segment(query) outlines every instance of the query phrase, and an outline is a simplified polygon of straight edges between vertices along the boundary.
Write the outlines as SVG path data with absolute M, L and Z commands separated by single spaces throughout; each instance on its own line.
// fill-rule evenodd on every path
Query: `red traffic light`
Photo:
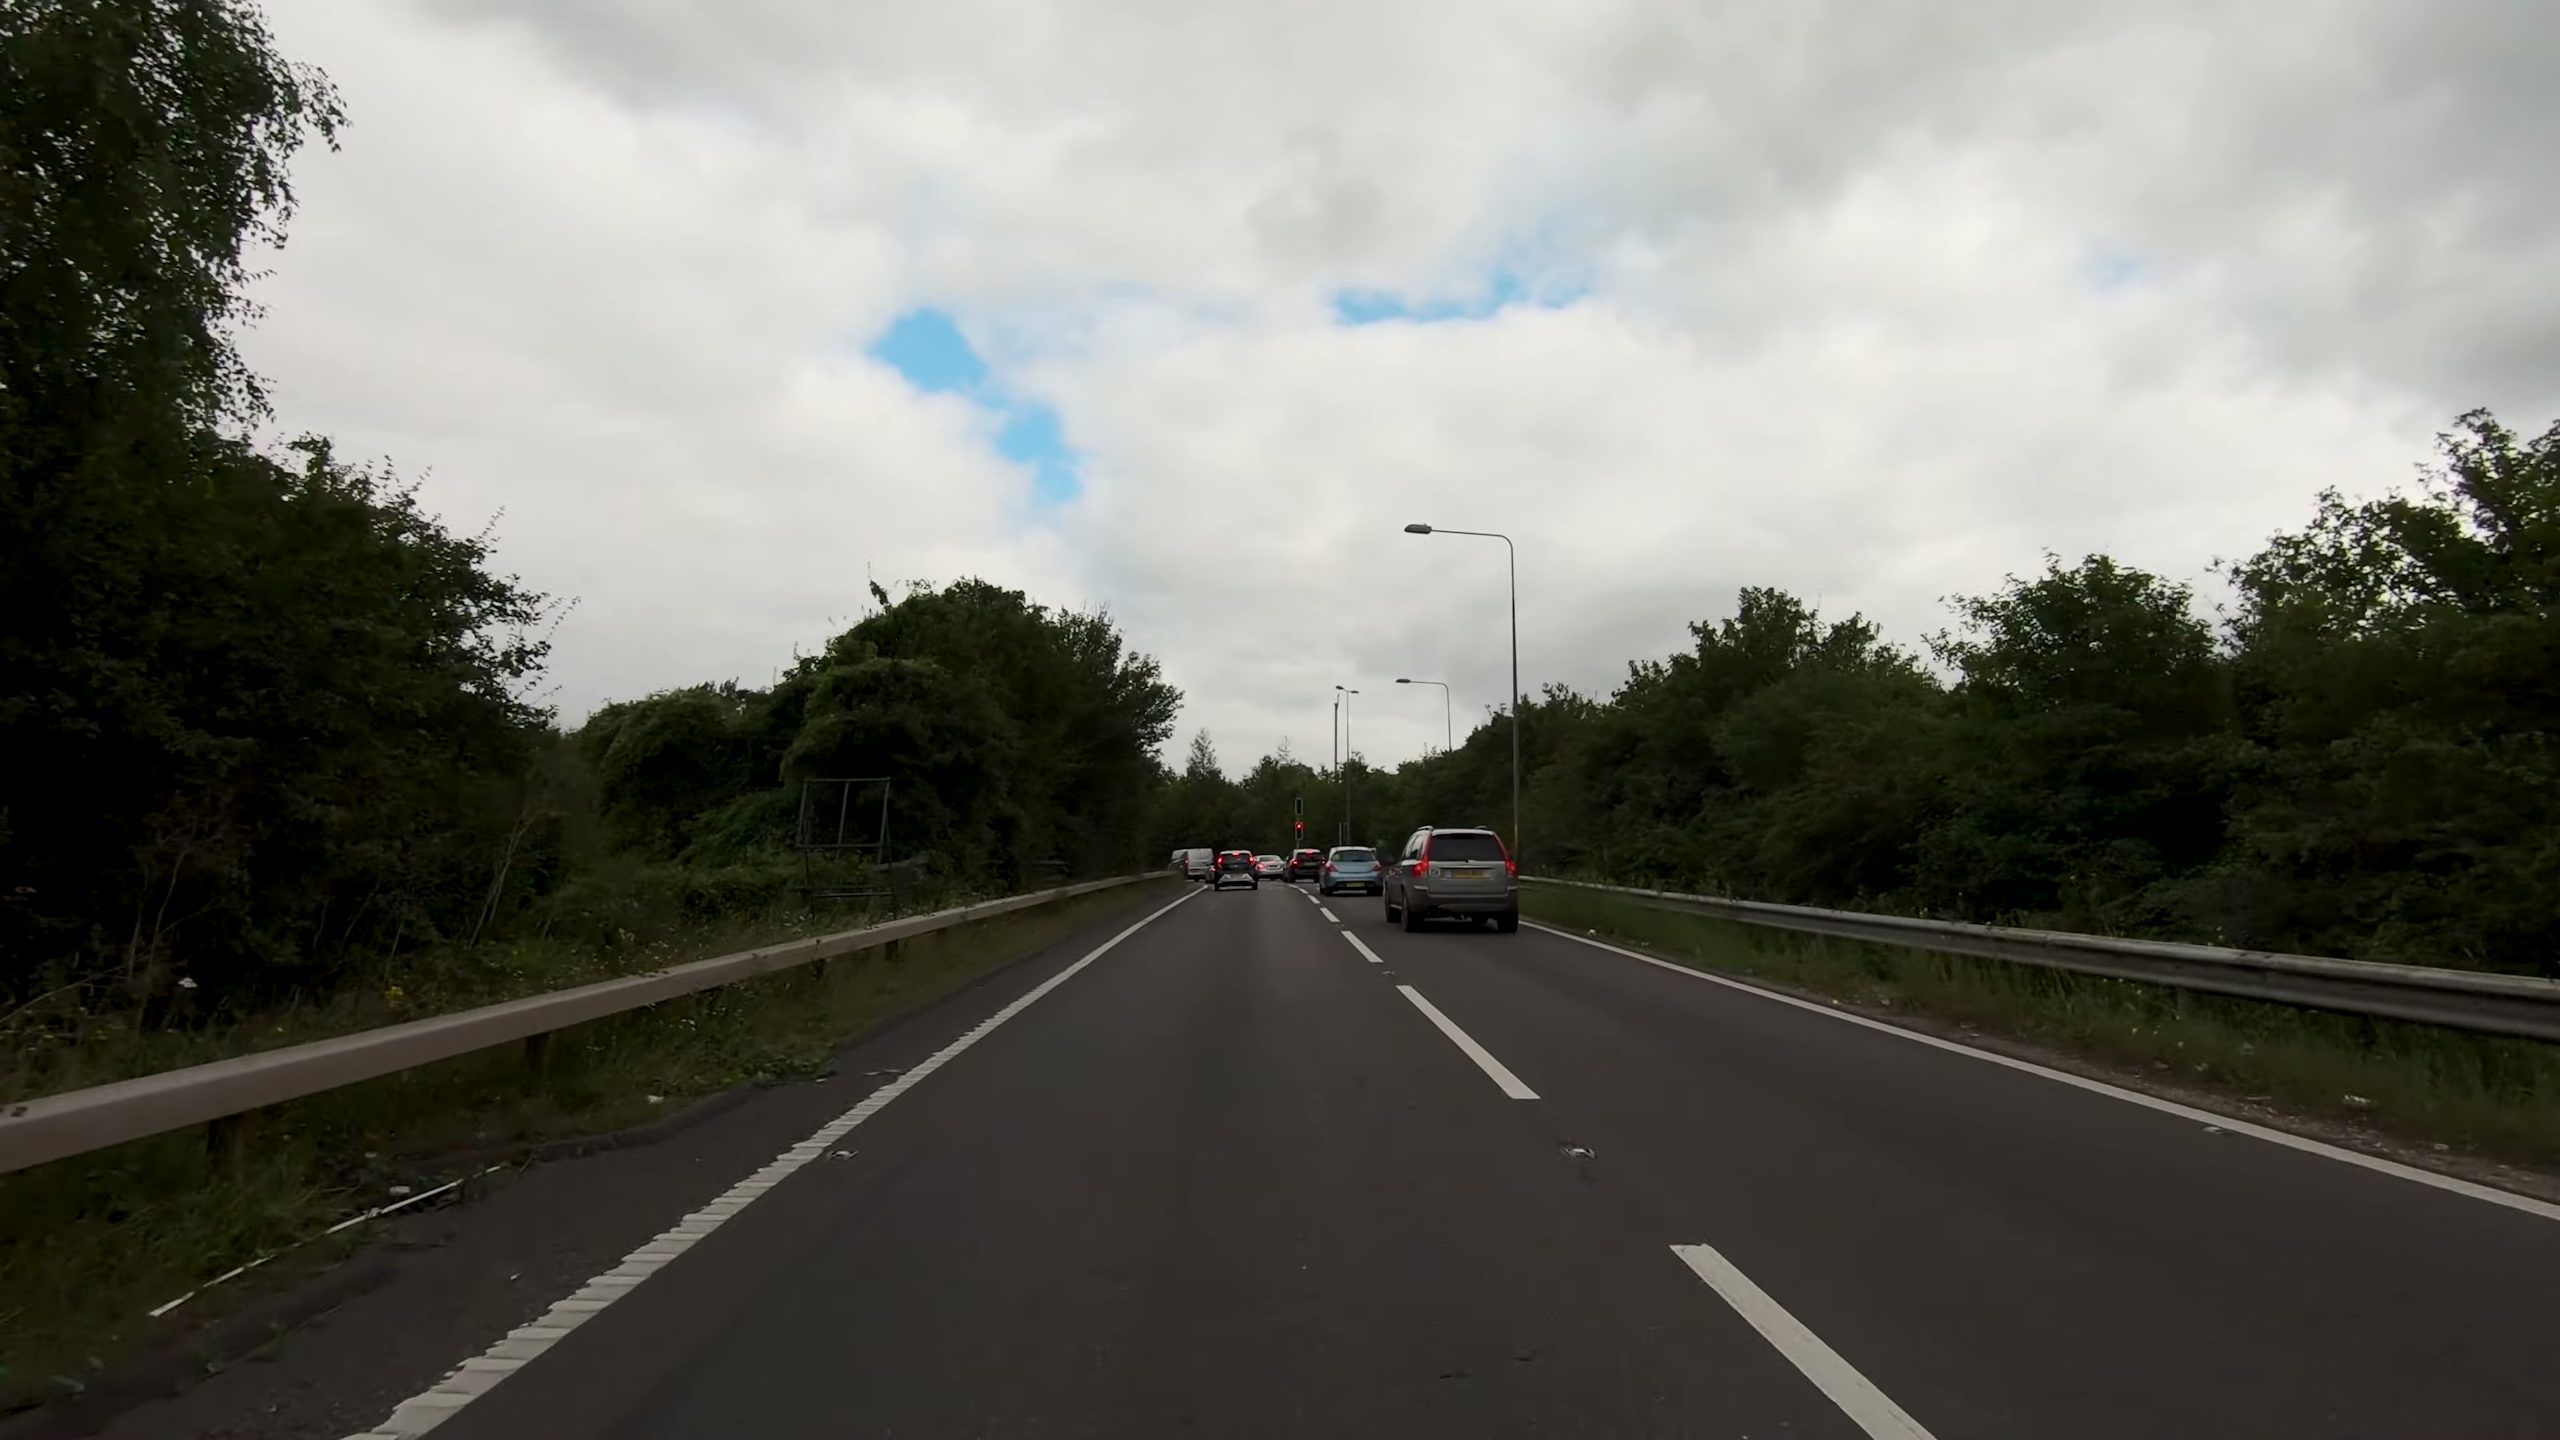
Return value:
M 1302 834 L 1304 829 L 1303 820 L 1293 821 L 1295 832 Z

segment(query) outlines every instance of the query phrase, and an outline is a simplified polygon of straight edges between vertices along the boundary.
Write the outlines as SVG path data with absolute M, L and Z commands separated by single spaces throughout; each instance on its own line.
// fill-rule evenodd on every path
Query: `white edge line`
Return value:
M 1320 913 L 1327 922 L 1340 924 L 1339 918 L 1328 908 L 1319 906 Z
M 333 1235 L 360 1223 L 415 1205 L 458 1188 L 470 1177 L 463 1177 L 392 1203 L 373 1208 L 328 1227 L 322 1235 Z M 479 1173 L 486 1174 L 500 1167 L 492 1166 Z
M 1371 963 L 1383 965 L 1383 960 L 1352 932 L 1345 930 L 1338 933 Z
M 2270 1143 L 2526 1213 L 2547 1220 L 2560 1221 L 2560 1205 L 2331 1144 L 2233 1116 L 2213 1112 L 1877 1020 L 1535 922 L 1523 922 L 1546 933 L 1684 975 L 1952 1053 L 1959 1054 L 2097 1094 Z
M 1674 1245 L 1670 1248 L 1686 1265 L 1818 1388 L 1872 1440 L 1933 1440 L 1932 1434 L 1710 1245 Z
M 1518 1100 L 1535 1100 L 1540 1098 L 1513 1073 L 1411 986 L 1399 984 L 1397 989 L 1494 1081 L 1507 1097 Z
M 790 1174 L 828 1153 L 834 1143 L 926 1077 L 1088 966 L 1138 930 L 1200 893 L 1195 889 L 1139 919 L 902 1074 L 667 1231 L 647 1241 L 618 1264 L 396 1408 L 384 1422 L 347 1440 L 406 1440 L 428 1432 L 617 1299 L 622 1298 Z
M 467 1176 L 391 1203 L 366 1210 L 330 1226 L 315 1236 L 307 1236 L 231 1269 L 176 1298 L 146 1312 L 148 1318 L 161 1318 L 205 1291 L 217 1287 L 315 1239 L 337 1234 L 351 1227 L 449 1192 L 474 1177 Z M 493 1164 L 477 1174 L 485 1175 L 502 1167 Z

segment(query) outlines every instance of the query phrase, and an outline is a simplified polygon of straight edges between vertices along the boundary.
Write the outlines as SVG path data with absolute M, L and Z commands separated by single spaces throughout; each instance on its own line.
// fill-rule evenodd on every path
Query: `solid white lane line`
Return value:
M 347 1440 L 408 1440 L 429 1431 L 526 1362 L 538 1356 L 606 1306 L 623 1297 L 788 1176 L 826 1154 L 841 1138 L 922 1080 L 1087 967 L 1137 931 L 1199 893 L 1195 889 L 1133 923 L 866 1098 L 761 1169 L 624 1258 L 621 1262 L 478 1356 L 465 1361 L 435 1385 L 398 1406 L 382 1424 Z
M 1346 930 L 1339 933 L 1371 963 L 1384 965 L 1382 959 L 1353 933 Z
M 1930 1432 L 1872 1384 L 1849 1363 L 1709 1245 L 1671 1245 L 1672 1251 L 1766 1340 L 1807 1377 L 1873 1440 L 1932 1440 Z
M 2560 1205 L 2344 1148 L 2236 1117 L 2205 1110 L 1994 1052 L 1962 1044 L 1649 955 L 1552 926 L 1524 921 L 1530 928 L 1692 978 L 1712 983 L 1934 1048 L 1972 1058 L 2198 1123 L 2559 1222 Z
M 1540 1098 L 1513 1073 L 1410 985 L 1398 985 L 1397 989 L 1493 1080 L 1507 1097 L 1519 1100 L 1534 1100 Z
M 1320 913 L 1328 923 L 1340 923 L 1338 917 L 1328 908 L 1319 905 Z

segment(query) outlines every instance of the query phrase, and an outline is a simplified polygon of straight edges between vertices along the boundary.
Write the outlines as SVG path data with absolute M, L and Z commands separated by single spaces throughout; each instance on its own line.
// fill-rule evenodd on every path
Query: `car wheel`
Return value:
M 1385 897 L 1382 890 L 1382 903 L 1385 919 L 1390 923 L 1394 923 L 1400 918 L 1398 909 L 1391 897 Z
M 1409 898 L 1401 911 L 1401 928 L 1408 933 L 1419 931 L 1423 917 L 1415 908 Z
M 1520 926 L 1520 916 L 1518 910 L 1504 912 L 1495 918 L 1495 927 L 1499 934 L 1515 934 Z

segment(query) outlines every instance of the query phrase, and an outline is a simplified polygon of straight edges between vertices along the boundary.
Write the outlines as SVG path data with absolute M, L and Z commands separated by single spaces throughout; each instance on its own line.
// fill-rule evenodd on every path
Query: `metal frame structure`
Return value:
M 801 859 L 801 890 L 810 899 L 878 899 L 891 894 L 886 874 L 890 862 L 889 825 L 892 776 L 812 778 L 802 782 L 794 846 Z M 849 840 L 850 827 L 855 823 L 854 798 L 860 787 L 879 786 L 877 825 L 870 840 Z M 824 796 L 832 794 L 835 800 L 832 830 L 826 829 Z M 848 864 L 863 871 L 859 881 L 851 880 L 841 872 Z M 821 878 L 821 866 L 832 873 Z M 870 808 L 866 798 L 864 821 Z

